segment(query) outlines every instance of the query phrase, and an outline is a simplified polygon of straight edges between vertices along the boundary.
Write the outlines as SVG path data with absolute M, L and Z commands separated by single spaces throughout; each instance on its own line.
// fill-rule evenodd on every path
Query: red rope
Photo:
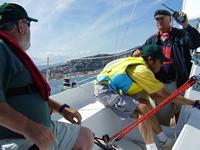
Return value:
M 194 75 L 193 77 L 192 77 L 180 87 L 173 93 L 163 100 L 163 102 L 161 103 L 153 109 L 148 112 L 138 119 L 114 135 L 110 138 L 110 142 L 111 140 L 113 141 L 117 141 L 119 140 L 127 134 L 140 123 L 153 115 L 162 108 L 170 102 L 176 97 L 181 94 L 195 83 L 197 82 L 197 80 Z

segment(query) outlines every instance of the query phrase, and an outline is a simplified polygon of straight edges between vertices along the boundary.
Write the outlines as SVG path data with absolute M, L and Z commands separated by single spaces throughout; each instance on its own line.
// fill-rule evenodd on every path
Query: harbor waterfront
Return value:
M 49 82 L 51 89 L 51 95 L 57 94 L 58 93 L 70 87 L 64 87 L 63 85 L 64 79 L 53 79 L 55 80 L 50 80 Z M 70 78 L 72 82 L 75 82 L 79 84 L 79 85 L 82 84 L 83 84 L 95 78 L 95 75 L 93 74 L 87 75 L 89 74 L 86 74 L 84 75 L 72 77 Z

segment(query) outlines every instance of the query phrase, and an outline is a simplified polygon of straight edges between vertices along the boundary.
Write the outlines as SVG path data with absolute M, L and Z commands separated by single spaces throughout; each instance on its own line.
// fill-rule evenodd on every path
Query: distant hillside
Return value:
M 62 78 L 66 75 L 68 74 L 73 75 L 82 74 L 94 71 L 101 69 L 108 63 L 118 58 L 122 58 L 128 56 L 130 56 L 133 51 L 134 47 L 133 49 L 130 49 L 124 52 L 113 54 L 99 54 L 91 56 L 83 57 L 78 59 L 74 59 L 66 62 L 65 64 L 54 66 L 49 68 L 50 76 L 50 78 Z M 46 74 L 46 68 L 42 70 L 43 74 Z

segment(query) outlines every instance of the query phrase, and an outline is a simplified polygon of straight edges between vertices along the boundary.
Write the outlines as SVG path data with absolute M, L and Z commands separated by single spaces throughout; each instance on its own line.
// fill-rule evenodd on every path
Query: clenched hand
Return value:
M 81 124 L 81 122 L 82 118 L 80 114 L 76 109 L 70 108 L 64 108 L 62 112 L 62 114 L 64 118 L 72 123 Z
M 140 49 L 136 49 L 133 53 L 132 56 L 135 57 L 140 57 L 141 55 L 141 50 Z

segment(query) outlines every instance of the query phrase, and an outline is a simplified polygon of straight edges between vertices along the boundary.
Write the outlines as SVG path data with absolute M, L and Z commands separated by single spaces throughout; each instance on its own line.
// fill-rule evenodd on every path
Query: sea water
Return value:
M 62 91 L 62 89 L 63 85 L 62 85 L 64 80 L 62 79 L 58 79 L 60 80 L 50 80 L 49 82 L 51 89 L 51 95 L 57 94 L 58 93 Z
M 51 95 L 57 94 L 58 93 L 62 91 L 63 91 L 64 87 L 63 85 L 64 79 L 61 79 L 57 80 L 50 80 L 49 82 L 51 89 Z M 93 75 L 84 75 L 82 76 L 78 76 L 70 78 L 72 82 L 75 82 L 79 84 L 83 84 L 90 81 L 94 80 L 96 77 Z

